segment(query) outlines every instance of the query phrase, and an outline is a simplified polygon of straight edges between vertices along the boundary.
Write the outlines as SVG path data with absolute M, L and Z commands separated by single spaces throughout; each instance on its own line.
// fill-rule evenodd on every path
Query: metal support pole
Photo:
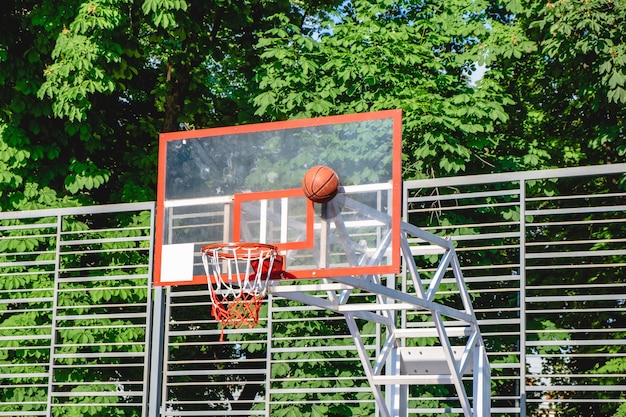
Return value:
M 150 343 L 151 354 L 150 361 L 150 372 L 149 393 L 148 414 L 149 417 L 159 417 L 161 413 L 162 392 L 163 372 L 164 338 L 165 326 L 165 305 L 164 288 L 156 285 L 153 289 L 154 294 L 153 305 L 152 337 Z
M 355 320 L 354 315 L 350 313 L 346 313 L 344 316 L 353 339 L 367 378 L 372 388 L 373 395 L 382 417 L 392 417 L 390 414 L 385 401 L 385 398 L 381 391 L 379 386 L 374 381 L 371 364 L 369 360 L 368 355 Z
M 482 343 L 478 343 L 475 348 L 474 363 L 473 396 L 473 413 L 474 417 L 490 417 L 491 395 L 491 385 L 490 370 L 485 348 Z
M 408 417 L 408 386 L 414 384 L 426 385 L 446 383 L 454 385 L 465 417 L 490 417 L 490 372 L 483 342 L 455 250 L 451 242 L 405 224 L 404 229 L 409 234 L 418 234 L 420 238 L 442 249 L 439 266 L 426 291 L 414 263 L 408 269 L 417 294 L 409 294 L 397 288 L 392 276 L 385 282 L 375 275 L 329 277 L 323 278 L 321 284 L 270 286 L 270 292 L 276 295 L 343 314 L 349 329 L 374 397 L 379 414 L 383 417 Z M 384 340 L 378 338 L 377 357 L 372 364 L 355 317 L 386 325 L 388 335 Z M 437 301 L 436 296 L 448 270 L 453 271 L 458 294 L 463 304 L 462 308 Z M 396 317 L 397 311 L 414 310 L 429 314 L 433 320 L 430 327 L 408 327 L 406 320 L 401 320 L 399 329 Z M 419 338 L 438 337 L 440 346 L 415 348 L 405 342 L 407 338 Z M 473 397 L 469 398 L 462 379 L 472 363 L 474 384 Z M 349 302 L 350 296 L 358 293 L 369 293 L 376 296 L 370 301 Z M 467 337 L 464 345 L 452 345 L 449 337 L 460 337 Z M 407 235 L 403 234 L 404 256 L 412 257 L 408 246 Z M 327 297 L 320 296 L 318 292 L 326 292 Z

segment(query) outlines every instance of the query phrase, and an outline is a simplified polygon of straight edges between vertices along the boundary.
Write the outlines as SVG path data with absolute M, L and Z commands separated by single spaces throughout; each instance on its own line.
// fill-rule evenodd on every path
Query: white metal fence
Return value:
M 150 287 L 153 203 L 141 204 L 72 208 L 0 214 L 0 416 L 147 416 L 148 365 L 151 324 L 151 294 Z
M 625 331 L 626 267 L 626 176 L 626 164 L 613 165 L 405 182 L 406 219 L 411 223 L 437 234 L 450 236 L 456 243 L 466 281 L 474 298 L 475 307 L 492 366 L 494 410 L 525 415 L 575 415 L 598 416 L 610 415 L 624 399 L 626 384 L 623 362 L 626 351 Z
M 225 343 L 219 341 L 221 331 L 211 318 L 208 292 L 199 287 L 151 288 L 154 203 L 10 213 L 0 213 L 0 416 L 251 416 L 376 414 L 374 401 L 343 318 L 318 309 L 269 296 L 262 320 L 256 328 L 227 330 Z M 547 415 L 609 415 L 626 397 L 626 376 L 623 363 L 626 359 L 626 282 L 626 194 L 624 190 L 626 163 L 606 166 L 413 181 L 404 184 L 405 218 L 409 223 L 454 240 L 485 340 L 492 368 L 492 416 Z M 408 404 L 412 415 L 452 414 L 454 393 L 445 387 L 433 393 L 412 387 Z M 375 325 L 361 322 L 363 338 L 377 341 L 382 331 Z M 423 279 L 427 279 L 434 262 L 425 255 L 416 258 Z

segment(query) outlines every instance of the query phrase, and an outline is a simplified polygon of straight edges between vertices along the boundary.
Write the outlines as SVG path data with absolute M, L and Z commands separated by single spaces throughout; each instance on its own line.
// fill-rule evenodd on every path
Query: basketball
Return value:
M 340 183 L 338 175 L 330 168 L 326 166 L 314 166 L 307 171 L 304 176 L 302 182 L 302 186 L 305 196 L 312 201 L 318 203 L 326 203 L 333 199 L 337 194 Z

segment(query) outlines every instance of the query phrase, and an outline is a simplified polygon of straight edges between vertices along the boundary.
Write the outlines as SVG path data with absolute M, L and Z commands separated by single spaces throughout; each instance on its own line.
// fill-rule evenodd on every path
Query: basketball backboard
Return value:
M 285 268 L 294 278 L 318 278 L 338 276 L 396 273 L 400 268 L 401 176 L 401 113 L 397 110 L 199 130 L 165 133 L 160 136 L 155 261 L 155 285 L 179 285 L 205 283 L 207 279 L 202 265 L 200 249 L 203 245 L 219 242 L 256 242 L 276 245 L 285 258 Z M 341 183 L 339 194 L 330 203 L 316 204 L 305 198 L 301 186 L 304 173 L 314 165 L 327 165 L 339 175 Z

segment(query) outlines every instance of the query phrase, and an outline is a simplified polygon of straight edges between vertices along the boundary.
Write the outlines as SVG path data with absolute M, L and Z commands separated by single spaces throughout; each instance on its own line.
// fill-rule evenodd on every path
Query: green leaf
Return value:
M 311 413 L 311 417 L 326 417 L 328 414 L 328 408 L 327 406 L 314 404 L 312 406 Z

